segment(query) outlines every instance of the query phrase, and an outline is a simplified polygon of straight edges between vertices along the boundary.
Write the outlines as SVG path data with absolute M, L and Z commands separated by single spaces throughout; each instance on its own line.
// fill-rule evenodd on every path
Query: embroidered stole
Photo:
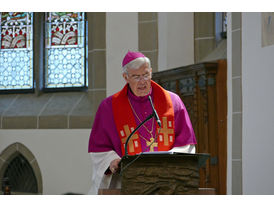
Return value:
M 153 100 L 154 106 L 162 123 L 162 127 L 161 130 L 157 124 L 156 132 L 159 133 L 157 141 L 158 143 L 158 151 L 167 151 L 171 149 L 175 139 L 174 128 L 174 111 L 172 103 L 171 98 L 168 92 L 155 82 L 151 80 L 151 84 L 153 92 Z M 125 155 L 125 143 L 127 138 L 133 130 L 137 127 L 132 109 L 131 108 L 128 101 L 127 93 L 129 85 L 127 83 L 122 90 L 112 96 L 112 106 L 115 123 L 121 142 L 122 154 Z M 128 143 L 128 148 L 127 150 L 129 155 L 134 155 L 142 152 L 141 142 L 139 136 L 138 130 L 131 138 Z

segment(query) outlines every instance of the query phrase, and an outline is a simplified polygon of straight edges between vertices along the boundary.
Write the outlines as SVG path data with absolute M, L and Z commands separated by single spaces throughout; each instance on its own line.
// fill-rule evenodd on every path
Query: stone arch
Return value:
M 37 194 L 42 194 L 43 185 L 42 184 L 42 177 L 40 169 L 37 161 L 35 157 L 32 153 L 27 147 L 22 144 L 18 142 L 17 142 L 10 145 L 4 150 L 2 152 L 0 155 L 0 188 L 2 188 L 2 180 L 4 176 L 4 174 L 10 163 L 15 158 L 19 155 L 21 155 L 27 160 L 33 171 L 34 175 L 36 179 L 37 185 Z

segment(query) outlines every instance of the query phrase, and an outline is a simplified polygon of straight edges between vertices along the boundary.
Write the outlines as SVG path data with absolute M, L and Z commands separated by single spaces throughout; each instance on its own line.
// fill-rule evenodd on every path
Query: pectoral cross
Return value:
M 156 142 L 154 142 L 154 138 L 150 138 L 150 142 L 146 141 L 146 145 L 150 147 L 150 148 L 149 152 L 153 152 L 154 151 L 154 147 L 158 147 L 158 143 Z

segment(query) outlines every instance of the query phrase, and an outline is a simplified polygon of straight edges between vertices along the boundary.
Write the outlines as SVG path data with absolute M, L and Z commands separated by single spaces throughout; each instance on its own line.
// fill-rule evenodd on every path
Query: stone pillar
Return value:
M 198 63 L 212 51 L 216 47 L 215 32 L 215 13 L 213 12 L 198 12 L 194 14 L 194 59 L 195 63 Z
M 139 51 L 143 53 L 148 57 L 150 58 L 153 71 L 153 72 L 157 72 L 158 70 L 158 16 L 156 12 L 142 12 L 138 13 L 138 28 L 139 42 L 138 47 L 139 45 Z

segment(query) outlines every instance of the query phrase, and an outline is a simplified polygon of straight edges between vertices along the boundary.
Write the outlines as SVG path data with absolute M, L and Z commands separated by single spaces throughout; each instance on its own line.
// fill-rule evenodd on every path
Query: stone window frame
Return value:
M 83 91 L 87 90 L 87 86 L 79 87 L 75 87 L 53 88 L 46 88 L 45 83 L 46 76 L 45 65 L 45 36 L 46 36 L 45 32 L 45 18 L 46 12 L 33 12 L 33 20 L 32 29 L 33 33 L 32 38 L 33 66 L 33 88 L 27 89 L 16 89 L 0 90 L 0 94 L 15 94 L 34 93 L 38 95 L 46 92 L 73 91 Z M 87 60 L 88 53 L 88 27 L 87 12 L 85 12 L 85 32 L 84 30 L 85 35 L 85 69 L 88 76 L 88 58 Z M 85 79 L 87 79 L 86 75 Z
M 32 168 L 37 181 L 37 183 L 38 193 L 34 193 L 37 194 L 42 194 L 43 190 L 43 184 L 41 171 L 39 166 L 37 160 L 31 151 L 24 145 L 21 143 L 17 142 L 10 145 L 4 149 L 0 155 L 0 188 L 2 188 L 2 182 L 4 175 L 4 173 L 7 168 L 9 163 L 19 154 L 23 155 L 26 159 Z M 20 194 L 17 192 L 13 192 L 11 188 L 12 195 L 13 194 Z M 28 194 L 34 194 L 32 193 L 25 193 Z
M 36 87 L 34 93 L 24 94 L 20 93 L 14 94 L 5 94 L 0 91 L 0 129 L 90 129 L 92 125 L 97 109 L 100 103 L 106 96 L 106 12 L 86 12 L 86 16 L 88 33 L 88 81 L 88 89 L 80 91 L 64 91 L 46 92 L 42 91 L 43 85 L 43 65 L 44 51 L 43 49 L 44 39 L 39 37 L 45 29 L 43 25 L 44 13 L 36 12 L 34 15 L 34 22 L 38 22 L 34 28 L 34 51 L 36 54 L 34 57 L 34 67 Z M 39 38 L 35 38 L 38 34 Z

